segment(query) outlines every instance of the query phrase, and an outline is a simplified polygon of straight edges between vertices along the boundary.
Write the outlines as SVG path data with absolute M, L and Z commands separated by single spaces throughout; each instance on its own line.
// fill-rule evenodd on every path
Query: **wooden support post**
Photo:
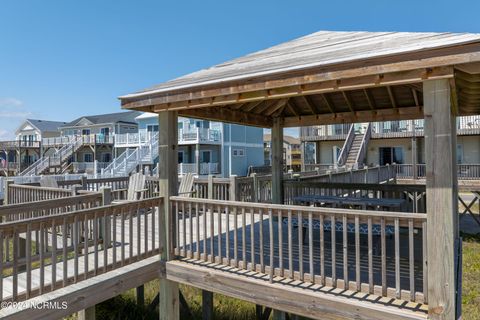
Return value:
M 237 176 L 236 175 L 232 175 L 230 176 L 229 191 L 229 197 L 230 201 L 235 201 L 237 200 L 236 187 L 236 180 Z
M 85 190 L 87 189 L 87 177 L 85 176 L 81 176 L 80 180 L 81 180 L 82 189 Z
M 207 193 L 208 199 L 212 199 L 214 198 L 213 185 L 213 175 L 208 175 L 207 186 Z
M 145 302 L 144 293 L 144 285 L 140 285 L 142 286 L 136 287 L 136 297 L 137 305 L 142 306 L 144 306 Z
M 282 119 L 278 118 L 274 118 L 273 125 L 271 132 L 272 149 L 272 204 L 283 204 L 283 137 L 283 126 Z M 274 315 L 276 315 L 282 319 L 281 316 L 285 317 L 285 313 L 281 311 L 274 310 Z
M 175 222 L 174 217 L 170 209 L 170 202 L 169 197 L 178 194 L 178 152 L 177 148 L 178 138 L 178 115 L 176 111 L 167 111 L 159 113 L 159 161 L 162 165 L 158 167 L 160 196 L 163 196 L 163 205 L 159 207 L 160 213 L 160 228 L 159 232 L 160 240 L 160 261 L 165 262 L 174 258 L 173 251 L 173 240 L 175 235 L 169 231 L 175 230 Z M 179 292 L 178 283 L 166 279 L 161 276 L 159 294 L 161 298 L 159 302 L 159 315 L 161 320 L 179 319 Z
M 99 238 L 103 240 L 103 248 L 107 248 L 111 246 L 110 239 L 111 239 L 110 235 L 111 225 L 109 218 L 103 217 L 102 217 L 100 221 L 99 232 L 100 237 Z M 100 188 L 100 192 L 102 195 L 102 204 L 103 206 L 107 206 L 111 204 L 112 200 L 112 196 L 111 189 L 110 187 L 102 187 Z M 106 230 L 106 234 L 103 234 L 104 230 L 105 230 Z M 104 225 L 105 225 L 105 229 L 104 229 Z
M 14 184 L 14 181 L 12 180 L 7 180 L 5 184 L 4 193 L 4 205 L 10 204 L 14 203 L 14 199 L 10 199 L 9 195 L 9 191 L 10 185 Z
M 456 164 L 456 119 L 451 110 L 451 98 L 449 80 L 426 80 L 423 85 L 425 125 L 426 184 L 427 200 L 427 227 L 428 295 L 429 319 L 453 320 L 458 318 L 459 314 L 457 308 L 457 276 L 461 276 L 461 270 L 456 271 L 456 265 L 458 258 L 459 234 L 458 229 L 458 188 Z
M 95 305 L 94 305 L 78 312 L 77 315 L 77 319 L 80 320 L 95 320 Z
M 271 131 L 272 169 L 272 203 L 277 204 L 283 204 L 283 141 L 283 119 L 279 118 L 274 118 L 273 122 L 273 126 Z
M 198 127 L 197 130 L 198 143 L 196 143 L 195 148 L 195 162 L 196 174 L 199 175 L 201 174 L 200 167 L 201 167 L 200 164 L 201 159 L 200 158 L 200 143 L 199 145 L 200 137 L 200 132 Z
M 206 320 L 213 319 L 214 310 L 213 305 L 213 292 L 202 290 L 202 319 Z

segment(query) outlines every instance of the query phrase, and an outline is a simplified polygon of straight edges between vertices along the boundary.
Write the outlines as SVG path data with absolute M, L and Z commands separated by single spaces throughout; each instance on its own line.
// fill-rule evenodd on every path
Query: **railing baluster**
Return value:
M 288 230 L 288 249 L 289 269 L 289 275 L 291 279 L 294 279 L 293 257 L 293 250 L 292 231 L 292 214 L 291 210 L 288 210 L 288 226 L 287 224 Z
M 225 245 L 227 265 L 231 266 L 230 265 L 230 235 L 229 237 L 230 231 L 230 211 L 228 206 L 226 204 L 225 209 L 225 214 L 226 228 L 225 233 L 226 245 Z
M 88 217 L 89 216 L 85 215 L 84 220 L 84 279 L 87 279 L 88 275 L 88 251 L 89 233 L 89 222 Z
M 246 270 L 247 266 L 246 247 L 247 243 L 246 245 L 246 218 L 245 209 L 246 208 L 242 207 L 242 262 L 242 269 Z
M 320 216 L 320 263 L 321 285 L 324 286 L 325 284 L 326 277 L 325 272 L 325 258 L 324 237 L 324 218 L 323 214 L 321 215 Z
M 213 205 L 209 205 L 210 217 L 210 260 L 211 262 L 215 262 L 214 247 L 214 238 L 215 240 L 214 231 L 214 220 L 215 222 L 214 216 L 214 212 Z
M 414 257 L 414 235 L 413 220 L 409 218 L 408 222 L 409 230 L 409 266 L 410 288 L 410 298 L 411 302 L 416 300 L 415 295 L 415 279 L 414 262 L 415 264 Z
M 237 236 L 238 230 L 238 224 L 237 207 L 234 207 L 233 213 L 234 219 L 234 262 L 234 267 L 237 268 L 238 268 L 239 265 L 238 260 L 238 234 Z
M 251 225 L 250 232 L 250 236 L 251 254 L 251 271 L 256 271 L 255 254 L 255 230 L 254 232 L 255 226 L 255 219 L 254 208 L 250 209 L 251 222 L 250 225 Z
M 67 263 L 67 222 L 66 218 L 63 219 L 62 242 L 62 252 L 63 272 L 63 280 L 62 285 L 64 288 L 67 284 L 68 276 L 67 270 L 68 272 Z M 56 232 L 55 235 L 52 231 L 52 237 L 56 236 Z M 56 260 L 55 263 L 56 265 Z
M 217 233 L 218 231 L 217 237 L 217 241 L 219 262 L 221 264 L 223 263 L 222 246 L 222 209 L 220 205 L 218 205 L 217 208 Z M 214 262 L 216 260 L 215 258 Z
M 374 293 L 373 269 L 373 248 L 372 221 L 372 217 L 369 216 L 367 221 L 367 225 L 368 231 L 367 230 L 368 244 L 368 269 L 369 293 L 372 294 Z
M 172 201 L 172 206 L 176 207 L 175 208 L 175 227 L 176 225 L 175 232 L 175 237 L 176 241 L 175 246 L 175 252 L 178 256 L 179 255 L 181 254 L 180 249 L 181 251 L 180 240 L 180 226 L 179 209 L 179 205 L 178 201 Z M 159 231 L 160 233 L 160 228 Z
M 265 273 L 264 254 L 264 242 L 263 235 L 264 237 L 263 222 L 264 222 L 263 215 L 263 210 L 261 209 L 259 209 L 259 241 L 260 245 L 259 249 L 260 255 L 260 271 L 261 273 Z
M 280 274 L 279 272 L 280 277 L 284 277 L 283 253 L 283 212 L 280 208 L 277 213 L 278 219 L 278 242 L 279 250 L 278 248 L 279 254 L 279 266 Z
M 109 219 L 108 209 L 103 210 L 103 215 L 102 220 L 103 222 L 101 226 L 102 227 L 102 231 L 103 239 L 102 237 L 103 261 L 103 273 L 107 272 L 108 258 L 108 251 L 109 245 L 108 240 L 110 239 L 110 235 L 108 232 L 107 225 L 109 224 L 107 220 Z
M 401 298 L 400 274 L 400 238 L 399 219 L 395 218 L 394 222 L 395 234 L 395 280 L 396 294 L 396 298 L 399 299 Z
M 31 296 L 32 281 L 31 280 L 31 246 L 32 240 L 31 223 L 27 223 L 26 238 L 26 297 L 28 300 Z M 0 264 L 3 264 L 3 249 L 1 253 L 0 251 L 0 260 L 1 258 Z M 3 240 L 0 236 L 0 249 L 4 248 L 3 247 Z M 0 292 L 3 291 L 3 290 L 0 283 Z M 2 270 L 0 270 L 0 275 L 2 274 Z M 0 302 L 1 300 L 1 295 L 0 297 Z
M 4 288 L 3 281 L 4 275 L 3 273 L 5 260 L 4 262 L 4 254 L 5 240 L 4 236 L 3 231 L 0 231 L 0 301 L 3 301 L 3 286 Z M 30 291 L 28 285 L 28 270 L 27 273 L 27 296 L 31 295 L 30 294 Z M 30 226 L 30 225 L 31 224 L 27 225 Z
M 302 212 L 298 210 L 297 214 L 298 234 L 298 238 L 299 258 L 299 277 L 300 281 L 304 281 L 304 268 L 303 263 L 304 265 L 303 256 L 303 243 L 304 239 L 303 230 L 304 229 L 303 224 L 303 219 Z
M 94 275 L 96 276 L 98 273 L 98 219 L 97 212 L 94 213 L 93 227 L 93 231 L 94 249 Z M 130 247 L 132 247 L 133 243 L 134 242 L 130 241 Z
M 207 261 L 208 261 L 207 244 L 207 216 L 206 205 L 204 201 L 202 208 L 203 212 L 203 248 L 204 260 Z
M 355 214 L 355 260 L 356 280 L 356 289 L 357 291 L 361 291 L 361 280 L 360 259 L 360 231 L 359 216 Z
M 125 222 L 125 208 L 122 208 L 121 211 L 121 266 L 124 266 L 125 264 Z
M 308 223 L 309 243 L 309 261 L 310 281 L 315 284 L 314 266 L 313 245 L 313 225 L 312 212 L 308 212 Z
M 53 220 L 51 225 L 52 241 L 51 262 L 51 274 L 52 278 L 51 283 L 51 291 L 55 290 L 55 285 L 57 277 L 56 275 L 57 259 L 57 229 L 54 221 Z
M 74 231 L 73 241 L 74 259 L 74 283 L 77 283 L 78 279 L 78 275 L 79 269 L 78 271 L 79 266 L 78 261 L 79 258 L 78 251 L 79 250 L 78 245 L 80 240 L 79 235 L 79 228 L 78 217 L 76 214 L 74 217 L 74 225 L 73 223 Z
M 185 257 L 187 257 L 187 248 L 186 241 L 187 243 L 186 236 L 186 217 L 185 206 L 185 202 L 182 202 L 182 241 L 183 255 Z
M 337 287 L 336 266 L 336 225 L 335 216 L 331 214 L 330 220 L 331 218 L 331 256 L 332 274 L 331 272 L 332 278 L 332 285 L 335 289 Z
M 342 218 L 343 222 L 343 266 L 344 286 L 345 290 L 349 290 L 349 270 L 348 265 L 349 267 L 348 260 L 348 233 L 347 216 L 345 215 L 344 214 Z
M 196 259 L 199 260 L 200 260 L 201 253 L 200 248 L 200 220 L 199 205 L 197 202 L 195 205 L 195 217 L 196 217 L 195 221 L 196 229 L 195 227 L 196 233 Z
M 385 218 L 382 217 L 381 220 L 381 259 L 382 279 L 382 295 L 385 296 L 387 295 L 387 281 L 386 276 L 387 272 L 386 267 L 386 251 L 385 222 Z
M 268 215 L 269 213 L 269 236 L 270 256 L 270 275 L 269 280 L 271 284 L 273 282 L 274 272 L 274 239 L 273 220 L 273 214 L 271 209 L 270 209 Z
M 12 252 L 13 256 L 13 271 L 12 269 L 13 277 L 13 291 L 12 293 L 13 301 L 16 301 L 18 296 L 18 267 L 19 253 L 18 255 L 19 247 L 19 236 L 18 231 L 16 227 L 14 227 L 13 238 L 13 248 Z
M 423 282 L 423 287 L 424 303 L 427 304 L 428 302 L 428 270 L 427 249 L 427 234 L 428 230 L 427 227 L 427 223 L 425 220 L 422 224 L 422 254 L 423 258 L 422 260 L 423 264 L 422 268 Z
M 189 213 L 188 211 L 189 223 L 189 252 L 188 256 L 191 260 L 193 257 L 193 220 L 192 203 L 189 203 L 188 207 Z
M 44 284 L 45 280 L 44 275 L 44 257 L 45 245 L 44 228 L 44 224 L 42 221 L 40 224 L 40 246 L 39 250 L 40 254 L 40 284 L 39 293 L 42 294 L 44 293 Z

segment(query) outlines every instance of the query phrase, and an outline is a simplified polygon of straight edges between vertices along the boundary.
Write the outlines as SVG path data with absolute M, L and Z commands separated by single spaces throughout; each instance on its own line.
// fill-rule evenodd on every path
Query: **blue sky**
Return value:
M 50 0 L 46 1 L 0 0 L 0 139 L 8 138 L 25 117 L 68 121 L 82 115 L 114 112 L 120 110 L 117 97 L 199 69 L 320 30 L 417 31 L 480 32 L 479 18 L 480 1 L 385 1 L 245 1 L 132 1 Z

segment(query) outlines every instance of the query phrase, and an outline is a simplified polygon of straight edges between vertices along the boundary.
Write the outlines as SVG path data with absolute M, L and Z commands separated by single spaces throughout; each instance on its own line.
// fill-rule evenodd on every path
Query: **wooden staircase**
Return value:
M 348 153 L 347 159 L 345 164 L 349 167 L 353 167 L 356 163 L 356 160 L 361 147 L 362 142 L 364 134 L 355 134 L 352 144 Z

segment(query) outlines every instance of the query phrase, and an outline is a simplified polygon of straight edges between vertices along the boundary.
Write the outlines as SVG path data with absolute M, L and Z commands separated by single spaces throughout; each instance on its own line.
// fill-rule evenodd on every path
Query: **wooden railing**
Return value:
M 7 204 L 12 204 L 32 202 L 51 199 L 55 199 L 68 197 L 72 196 L 72 190 L 60 188 L 39 187 L 35 186 L 25 185 L 19 185 L 13 184 L 9 181 L 7 181 L 4 203 Z
M 175 254 L 186 258 L 204 261 L 261 273 L 269 276 L 270 282 L 279 281 L 277 277 L 295 280 L 305 283 L 325 285 L 330 287 L 419 302 L 427 302 L 426 214 L 335 209 L 209 200 L 175 197 L 171 197 L 172 211 L 175 216 L 174 234 Z
M 159 253 L 159 206 L 163 205 L 160 198 L 139 201 L 44 216 L 0 224 L 0 267 L 0 301 L 20 301 L 64 287 Z
M 339 197 L 338 205 L 341 206 L 340 198 L 344 198 L 366 200 L 365 202 L 359 202 L 358 206 L 364 205 L 370 207 L 374 207 L 378 210 L 390 210 L 387 205 L 382 206 L 381 201 L 372 201 L 372 204 L 367 204 L 368 200 L 377 199 L 385 199 L 387 202 L 392 199 L 404 201 L 398 205 L 399 211 L 405 212 L 426 213 L 426 190 L 425 185 L 395 184 L 359 183 L 342 183 L 316 182 L 288 181 L 284 186 L 284 204 L 298 204 L 298 199 L 311 196 L 318 197 L 326 196 L 327 197 Z
M 338 165 L 344 165 L 346 162 L 350 148 L 351 148 L 353 141 L 355 137 L 355 131 L 353 123 L 350 127 L 347 137 L 342 148 L 339 156 L 337 160 Z
M 480 164 L 457 164 L 457 178 L 460 180 L 476 180 L 480 179 Z M 414 164 L 395 164 L 397 178 L 414 179 Z M 417 164 L 415 169 L 416 171 L 416 177 L 419 179 L 425 179 L 426 175 L 426 168 L 425 164 Z
M 55 199 L 42 200 L 38 201 L 5 205 L 0 207 L 0 221 L 5 222 L 14 221 L 36 217 L 68 212 L 101 206 L 102 204 L 102 193 L 89 193 L 87 194 L 83 194 Z

